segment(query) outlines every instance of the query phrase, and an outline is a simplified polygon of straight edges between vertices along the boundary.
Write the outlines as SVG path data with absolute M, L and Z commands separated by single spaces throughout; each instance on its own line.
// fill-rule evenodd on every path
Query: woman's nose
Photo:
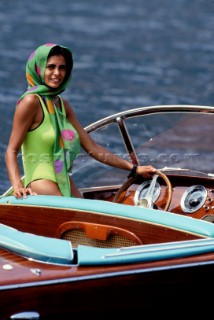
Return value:
M 59 68 L 55 68 L 54 70 L 54 74 L 58 75 L 60 72 Z

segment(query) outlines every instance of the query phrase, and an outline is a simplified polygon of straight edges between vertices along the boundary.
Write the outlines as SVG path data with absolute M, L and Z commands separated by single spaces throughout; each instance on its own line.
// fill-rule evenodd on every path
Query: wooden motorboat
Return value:
M 133 317 L 144 311 L 148 311 L 150 316 L 155 314 L 162 315 L 170 314 L 171 308 L 179 306 L 191 310 L 197 292 L 206 292 L 208 284 L 212 287 L 214 264 L 214 203 L 213 132 L 214 108 L 206 106 L 180 106 L 155 106 L 133 109 L 110 116 L 85 128 L 94 138 L 108 147 L 111 151 L 130 158 L 134 164 L 153 164 L 158 170 L 152 180 L 144 180 L 140 177 L 126 179 L 127 172 L 99 164 L 83 153 L 78 160 L 78 166 L 74 168 L 73 177 L 84 195 L 84 199 L 48 196 L 29 196 L 25 199 L 17 199 L 13 197 L 11 188 L 2 195 L 0 201 L 0 283 L 1 319 L 97 319 L 101 317 Z M 212 295 L 206 295 L 206 303 L 212 302 Z M 175 313 L 184 312 L 179 308 Z

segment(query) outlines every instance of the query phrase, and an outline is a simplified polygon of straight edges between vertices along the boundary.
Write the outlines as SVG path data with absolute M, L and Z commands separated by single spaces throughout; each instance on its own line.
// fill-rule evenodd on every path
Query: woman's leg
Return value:
M 70 176 L 69 175 L 70 182 L 71 194 L 75 197 L 79 198 L 83 198 L 83 196 L 79 190 L 76 186 L 74 182 Z
M 41 179 L 33 181 L 28 185 L 32 190 L 34 192 L 38 195 L 49 195 L 62 196 L 62 194 L 56 182 L 49 180 Z M 69 177 L 70 183 L 71 192 L 72 196 L 79 198 L 83 198 L 83 196 L 76 186 L 71 177 Z
M 39 195 L 51 195 L 62 196 L 62 194 L 58 187 L 58 186 L 55 182 L 50 180 L 40 179 L 41 180 L 36 180 L 31 182 L 28 186 L 29 187 L 33 190 L 32 191 Z

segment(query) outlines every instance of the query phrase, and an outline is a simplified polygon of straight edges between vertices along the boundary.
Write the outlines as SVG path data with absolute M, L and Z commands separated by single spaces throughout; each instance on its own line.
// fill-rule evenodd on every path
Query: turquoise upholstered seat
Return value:
M 2 248 L 31 259 L 48 263 L 59 264 L 70 264 L 73 260 L 73 252 L 71 242 L 66 240 L 58 239 L 47 237 L 40 236 L 28 233 L 22 232 L 10 227 L 0 223 L 0 247 Z
M 145 221 L 159 225 L 162 225 L 182 230 L 207 237 L 214 237 L 214 224 L 206 221 L 163 211 L 152 209 L 144 208 L 109 202 L 108 201 L 84 199 L 66 197 L 48 196 L 39 196 L 29 196 L 25 199 L 18 199 L 13 196 L 3 197 L 0 200 L 0 204 L 15 205 L 22 205 L 41 206 L 58 208 L 74 209 L 84 211 L 90 211 L 96 214 L 102 214 L 114 216 L 118 216 L 141 221 Z

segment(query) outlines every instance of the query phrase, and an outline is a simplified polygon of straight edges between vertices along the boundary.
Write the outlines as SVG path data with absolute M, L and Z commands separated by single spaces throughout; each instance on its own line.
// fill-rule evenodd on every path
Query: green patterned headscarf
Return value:
M 57 183 L 61 191 L 64 196 L 71 196 L 70 186 L 68 173 L 72 166 L 74 158 L 76 157 L 80 150 L 79 136 L 77 132 L 67 120 L 65 115 L 63 116 L 62 112 L 54 105 L 53 98 L 65 90 L 71 78 L 71 72 L 73 64 L 72 55 L 71 51 L 67 48 L 56 44 L 48 43 L 37 48 L 30 56 L 26 65 L 26 76 L 28 84 L 28 88 L 21 97 L 19 101 L 28 94 L 37 94 L 43 97 L 49 113 L 57 138 L 55 144 L 53 157 Z M 65 80 L 58 89 L 53 89 L 45 85 L 44 80 L 45 69 L 50 51 L 55 46 L 63 48 L 66 52 L 66 57 L 68 54 L 69 62 L 69 67 L 66 62 L 67 73 Z

